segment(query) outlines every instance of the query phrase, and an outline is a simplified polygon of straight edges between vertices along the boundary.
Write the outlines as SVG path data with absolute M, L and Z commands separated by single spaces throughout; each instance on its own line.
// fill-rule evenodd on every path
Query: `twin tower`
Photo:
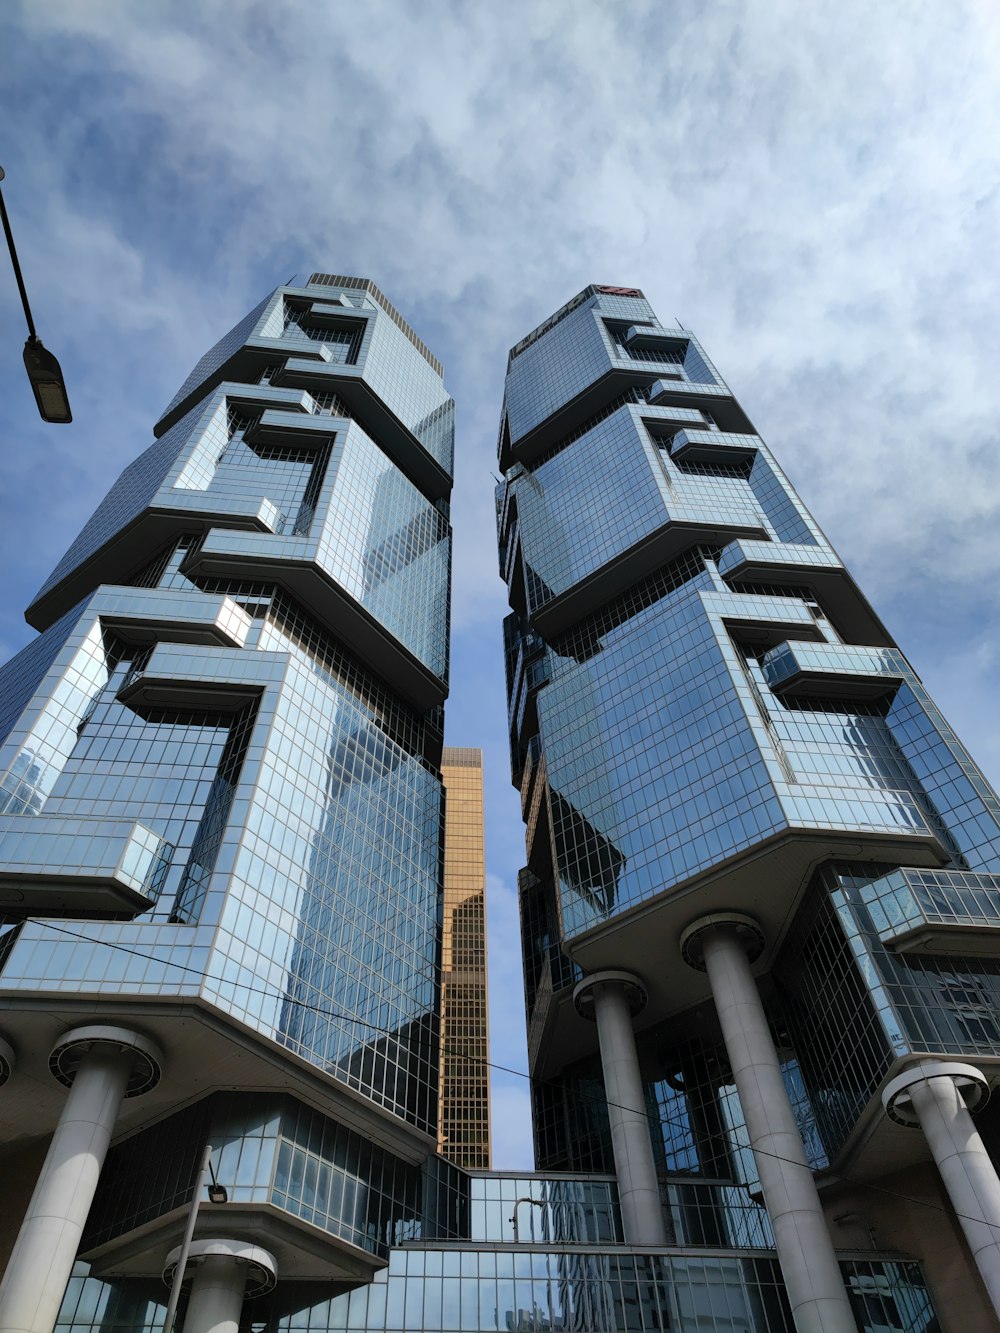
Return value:
M 639 290 L 591 285 L 511 349 L 499 436 L 498 536 L 511 611 L 503 626 L 511 763 L 528 833 L 519 890 L 537 1171 L 474 1170 L 441 1153 L 441 1122 L 456 1123 L 441 1069 L 484 1122 L 483 1059 L 464 982 L 442 984 L 442 937 L 470 941 L 458 908 L 445 920 L 443 706 L 447 692 L 454 408 L 436 358 L 370 280 L 315 273 L 304 286 L 280 286 L 202 358 L 26 613 L 39 634 L 0 677 L 0 1333 L 156 1333 L 172 1289 L 184 1333 L 481 1333 L 695 1333 L 987 1333 L 1000 1313 L 1000 1118 L 987 1103 L 1000 1059 L 1000 804 L 692 334 L 661 325 Z M 183 1268 L 176 1274 L 190 1206 L 210 1177 Z

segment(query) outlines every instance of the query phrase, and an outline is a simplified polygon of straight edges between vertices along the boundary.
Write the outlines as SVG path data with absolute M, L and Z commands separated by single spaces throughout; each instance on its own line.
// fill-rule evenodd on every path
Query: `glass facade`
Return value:
M 483 767 L 482 750 L 469 747 L 444 747 L 441 765 L 445 791 L 445 820 L 441 1003 L 441 1066 L 439 1096 L 438 1151 L 451 1162 L 470 1169 L 489 1169 L 490 1161 L 489 1044 L 488 1040 Z
M 318 273 L 305 286 L 277 288 L 200 360 L 155 428 L 156 441 L 122 473 L 28 610 L 41 635 L 0 672 L 0 1023 L 50 1079 L 30 1032 L 39 997 L 64 1026 L 115 1020 L 153 1035 L 165 1051 L 165 1073 L 138 1120 L 125 1109 L 94 1200 L 79 1253 L 132 1251 L 187 1204 L 206 1142 L 234 1209 L 223 1225 L 256 1239 L 262 1214 L 326 1239 L 330 1255 L 315 1271 L 374 1272 L 394 1245 L 426 1234 L 454 1240 L 467 1197 L 431 1158 L 439 1124 L 444 818 L 441 709 L 447 690 L 453 408 L 438 362 L 373 283 Z M 6 1136 L 15 1144 L 53 1129 L 60 1102 L 33 1115 L 22 1104 Z M 142 1301 L 113 1297 L 114 1317 L 143 1324 Z M 165 1252 L 158 1237 L 138 1265 L 158 1280 Z
M 301 1284 L 286 1284 L 280 1292 L 248 1303 L 241 1333 L 289 1333 L 298 1329 L 374 1333 L 664 1333 L 669 1330 L 711 1329 L 713 1333 L 793 1333 L 794 1327 L 775 1259 L 764 1256 L 691 1256 L 522 1250 L 485 1252 L 456 1247 L 395 1249 L 388 1267 L 369 1285 L 333 1296 Z M 940 1328 L 916 1263 L 855 1258 L 841 1264 L 860 1333 L 936 1333 Z M 69 1286 L 57 1329 L 71 1333 L 154 1333 L 165 1313 L 149 1283 L 122 1281 L 112 1284 L 87 1276 L 82 1267 Z
M 695 338 L 661 326 L 640 292 L 591 286 L 512 349 L 500 435 L 499 548 L 513 608 L 504 628 L 512 765 L 526 821 L 528 861 L 518 877 L 538 1172 L 489 1172 L 481 753 L 442 747 L 447 674 L 453 407 L 435 357 L 370 280 L 320 273 L 272 292 L 199 361 L 154 428 L 155 441 L 118 479 L 28 609 L 40 636 L 0 672 L 0 1028 L 19 1059 L 2 1092 L 12 1151 L 51 1132 L 66 1098 L 47 1066 L 53 1041 L 75 1024 L 132 1025 L 163 1048 L 162 1077 L 119 1111 L 56 1327 L 138 1333 L 163 1322 L 165 1256 L 178 1242 L 206 1148 L 227 1202 L 204 1202 L 196 1235 L 267 1247 L 277 1270 L 273 1290 L 243 1302 L 240 1330 L 406 1333 L 713 1329 L 713 1333 L 792 1333 L 793 1319 L 734 1066 L 701 982 L 681 960 L 676 939 L 700 904 L 744 906 L 762 918 L 769 943 L 760 985 L 787 1098 L 813 1170 L 834 1173 L 888 1076 L 910 1054 L 1000 1059 L 995 961 L 968 941 L 1000 920 L 1000 805 L 857 589 Z M 599 966 L 655 970 L 635 1046 L 666 1240 L 633 1244 L 615 1136 L 621 1106 L 605 1095 L 596 1036 L 573 1009 L 572 988 Z M 865 1253 L 844 1245 L 837 1258 L 855 1322 L 864 1333 L 937 1333 L 932 1252 L 871 1228 Z M 28 1202 L 12 1195 L 0 1224 L 0 1255 Z
M 184 1204 L 191 1197 L 204 1144 L 211 1143 L 214 1175 L 225 1182 L 231 1203 L 270 1205 L 330 1234 L 386 1259 L 392 1245 L 428 1234 L 437 1239 L 454 1239 L 459 1206 L 467 1206 L 468 1187 L 458 1176 L 441 1173 L 436 1192 L 429 1191 L 430 1172 L 392 1156 L 356 1132 L 287 1096 L 240 1093 L 218 1094 L 179 1112 L 111 1149 L 82 1243 L 85 1251 L 116 1239 Z
M 583 978 L 638 972 L 643 991 L 635 1048 L 669 1245 L 768 1250 L 775 1244 L 743 1111 L 708 983 L 694 979 L 678 944 L 685 929 L 706 912 L 752 916 L 764 942 L 758 984 L 792 1116 L 814 1172 L 844 1186 L 855 1170 L 877 1180 L 880 1165 L 861 1147 L 881 1116 L 880 1091 L 891 1077 L 919 1057 L 964 1057 L 987 1067 L 1000 1060 L 997 1004 L 1000 804 L 692 333 L 662 326 L 640 291 L 592 285 L 513 347 L 509 359 L 497 451 L 504 476 L 496 495 L 500 566 L 512 606 L 504 631 L 511 765 L 526 824 L 527 861 L 519 883 L 536 1155 L 543 1170 L 620 1171 L 596 1028 L 581 1025 L 571 997 Z M 880 1148 L 915 1169 L 930 1153 L 912 1140 Z M 905 1233 L 910 1251 L 934 1269 L 936 1246 L 917 1228 Z M 859 1287 L 846 1282 L 860 1327 Z M 1000 1147 L 984 1121 L 988 1151 Z M 839 1235 L 831 1201 L 826 1225 Z

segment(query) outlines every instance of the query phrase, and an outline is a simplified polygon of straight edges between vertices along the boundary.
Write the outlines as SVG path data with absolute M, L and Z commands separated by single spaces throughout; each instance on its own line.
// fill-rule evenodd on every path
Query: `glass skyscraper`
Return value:
M 457 1166 L 485 1170 L 490 1167 L 489 1050 L 487 993 L 483 757 L 481 748 L 447 746 L 443 750 L 441 766 L 445 798 L 441 1005 L 441 1063 L 438 1130 L 438 1151 Z
M 449 865 L 445 791 L 472 751 L 442 752 L 447 671 L 453 409 L 437 360 L 371 281 L 317 273 L 272 292 L 200 361 L 154 428 L 155 442 L 122 474 L 27 611 L 39 634 L 0 677 L 0 1333 L 152 1333 L 161 1328 L 193 1196 L 201 1200 L 176 1327 L 186 1333 L 772 1332 L 990 1329 L 993 1108 L 980 1112 L 1000 1040 L 994 1021 L 997 803 L 691 335 L 662 328 L 638 292 L 590 287 L 512 350 L 501 431 L 500 554 L 514 609 L 505 627 L 513 762 L 529 833 L 520 882 L 538 1172 L 490 1172 L 444 1158 L 448 1080 L 475 1111 L 483 1088 L 479 1037 L 449 1022 L 479 1016 L 479 948 L 443 956 Z M 455 802 L 460 826 L 454 851 L 479 853 L 475 799 Z M 451 941 L 467 949 L 474 915 L 456 903 Z
M 925 1281 L 944 1328 L 994 1329 L 1000 1308 L 1000 1123 L 986 1103 L 1000 1054 L 1000 803 L 692 334 L 662 326 L 639 290 L 591 285 L 511 349 L 500 432 L 498 510 L 501 567 L 513 609 L 504 626 L 512 765 L 527 825 L 527 863 L 519 878 L 537 1161 L 542 1170 L 615 1171 L 626 1240 L 636 1245 L 775 1249 L 798 1330 L 868 1328 L 878 1292 L 886 1298 L 877 1326 L 932 1328 L 930 1308 L 907 1324 L 904 1306 Z M 908 1296 L 888 1276 L 852 1275 L 848 1255 L 857 1249 L 907 1260 Z
M 15 1163 L 56 1131 L 34 1171 L 6 1172 L 0 1233 L 12 1251 L 0 1297 L 0 1328 L 51 1329 L 78 1252 L 100 1275 L 141 1277 L 156 1298 L 209 1142 L 229 1205 L 201 1213 L 188 1324 L 199 1324 L 214 1281 L 229 1283 L 231 1302 L 283 1282 L 357 1283 L 381 1269 L 393 1241 L 423 1232 L 435 1203 L 424 1166 L 437 1143 L 443 794 L 440 766 L 447 685 L 453 408 L 438 362 L 379 290 L 367 280 L 315 273 L 305 285 L 278 287 L 201 359 L 154 428 L 155 442 L 123 472 L 27 611 L 40 636 L 5 667 L 0 683 L 0 1008 L 4 1155 Z

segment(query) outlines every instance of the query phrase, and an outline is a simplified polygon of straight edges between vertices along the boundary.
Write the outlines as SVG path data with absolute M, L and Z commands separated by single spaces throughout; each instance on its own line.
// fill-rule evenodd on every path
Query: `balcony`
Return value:
M 252 624 L 252 618 L 229 596 L 182 592 L 172 589 L 105 589 L 92 601 L 92 608 L 99 612 L 102 625 L 126 643 L 147 644 L 165 640 L 170 642 L 243 648 Z
M 280 374 L 280 383 L 285 386 L 303 388 L 316 393 L 336 393 L 362 428 L 421 490 L 431 500 L 448 497 L 451 487 L 451 479 L 448 473 L 408 426 L 402 422 L 367 381 L 364 363 L 346 364 L 335 361 L 321 343 L 317 343 L 318 355 L 290 355 Z M 326 423 L 326 431 L 330 433 L 329 418 L 321 417 Z
M 148 910 L 157 898 L 174 849 L 171 844 L 139 823 L 129 820 L 64 819 L 42 815 L 22 815 L 2 818 L 0 836 L 0 912 L 9 918 L 31 916 L 79 917 L 97 913 L 134 914 Z
M 875 699 L 894 693 L 905 677 L 905 665 L 899 653 L 892 649 L 797 641 L 782 643 L 771 649 L 762 660 L 765 678 L 773 691 L 783 696 L 812 695 L 832 698 Z
M 259 420 L 246 430 L 245 437 L 251 445 L 283 445 L 301 448 L 319 448 L 336 433 L 338 419 L 327 415 L 311 415 L 281 409 L 269 408 L 263 412 Z
M 894 952 L 1000 957 L 1000 876 L 966 871 L 899 868 L 861 889 L 861 895 L 882 942 Z
M 676 434 L 670 444 L 670 458 L 691 462 L 729 463 L 736 464 L 745 463 L 754 459 L 762 443 L 758 436 L 696 429 L 683 429 Z
M 741 537 L 727 543 L 718 561 L 719 572 L 737 591 L 743 583 L 779 583 L 786 586 L 801 586 L 811 589 L 820 600 L 839 633 L 848 641 L 893 648 L 894 641 L 835 552 L 828 545 L 749 540 Z

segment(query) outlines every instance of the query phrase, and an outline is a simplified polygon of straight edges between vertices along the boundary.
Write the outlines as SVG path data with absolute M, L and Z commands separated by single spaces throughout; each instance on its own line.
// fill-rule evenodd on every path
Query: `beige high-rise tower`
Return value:
M 444 747 L 441 766 L 445 792 L 444 909 L 441 999 L 441 1051 L 439 1097 L 439 1151 L 447 1160 L 467 1169 L 481 1170 L 490 1168 L 489 1068 L 485 908 L 484 810 L 482 750 L 472 748 Z

